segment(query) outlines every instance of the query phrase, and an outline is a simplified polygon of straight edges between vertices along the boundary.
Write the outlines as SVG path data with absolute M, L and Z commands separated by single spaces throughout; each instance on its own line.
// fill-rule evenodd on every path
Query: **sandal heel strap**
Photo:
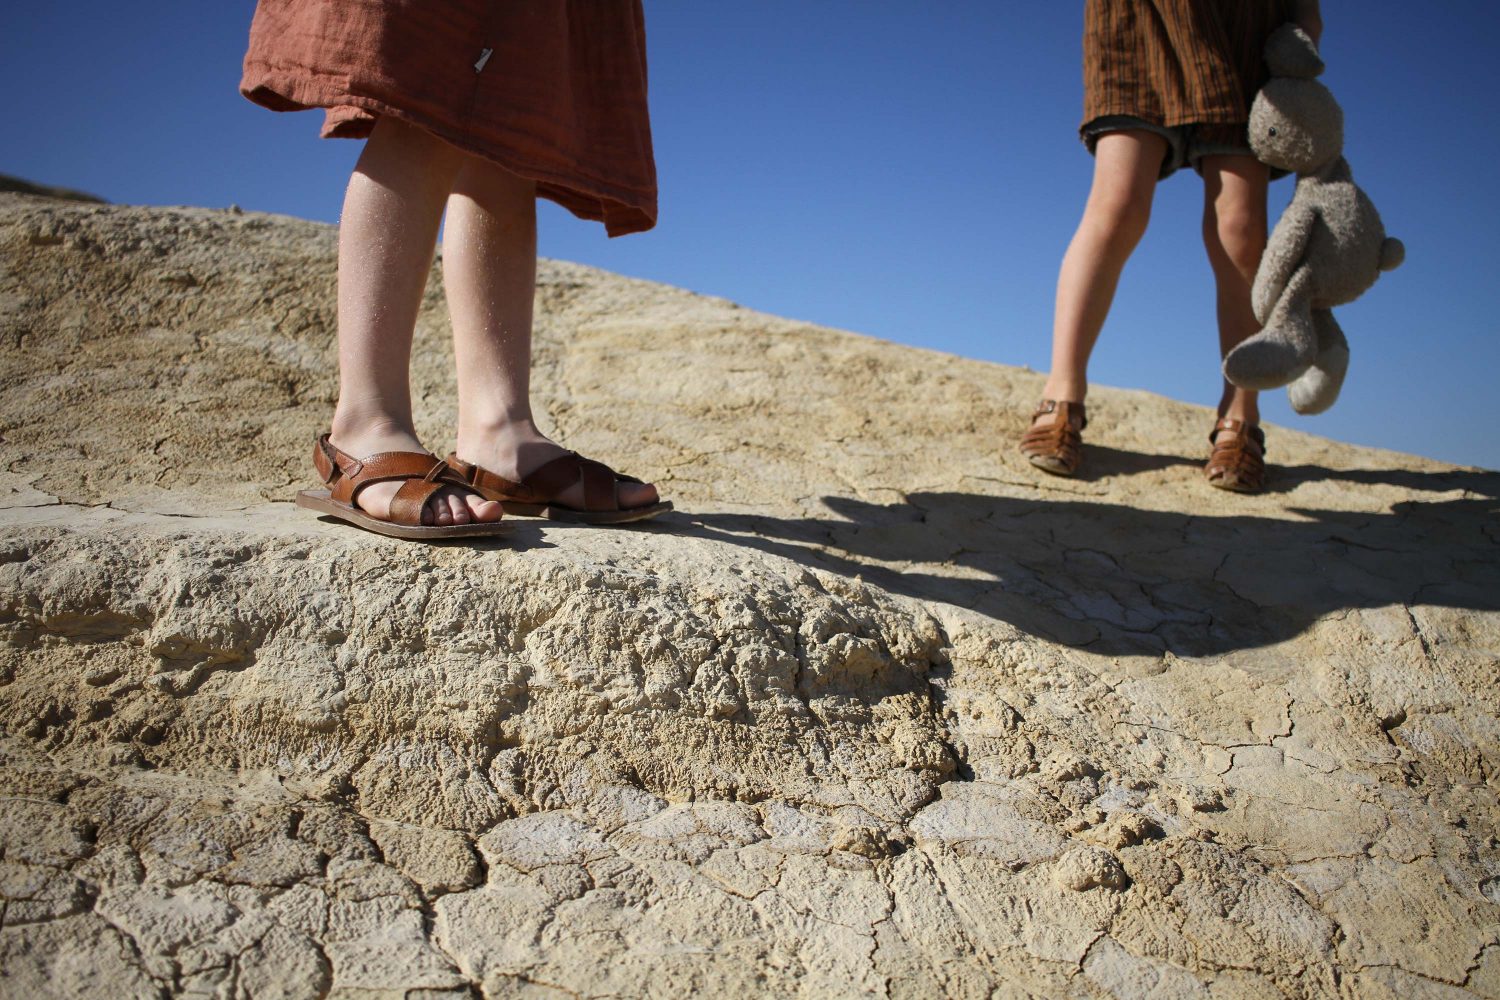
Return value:
M 1056 413 L 1060 414 L 1059 424 L 1071 424 L 1072 417 L 1076 414 L 1079 419 L 1078 430 L 1086 429 L 1088 423 L 1085 403 L 1080 402 L 1062 401 L 1043 398 L 1032 415 L 1033 421 L 1036 417 Z
M 1220 418 L 1215 424 L 1209 436 L 1209 442 L 1214 445 L 1218 436 L 1221 431 L 1227 431 L 1238 436 L 1247 436 L 1265 451 L 1265 435 L 1263 430 L 1257 425 L 1247 423 L 1241 420 L 1230 418 Z
M 325 485 L 332 486 L 335 480 L 341 477 L 354 477 L 359 475 L 364 463 L 345 452 L 332 445 L 329 434 L 324 433 L 316 437 L 313 454 L 313 460 L 316 471 Z

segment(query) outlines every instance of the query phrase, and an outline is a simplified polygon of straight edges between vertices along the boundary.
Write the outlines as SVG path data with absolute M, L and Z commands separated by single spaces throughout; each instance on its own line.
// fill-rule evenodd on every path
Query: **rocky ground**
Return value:
M 10 996 L 441 997 L 683 996 L 1402 997 L 1500 996 L 1499 476 L 1270 428 L 1273 489 L 1250 498 L 1211 491 L 1198 474 L 1211 413 L 1140 392 L 1099 390 L 1092 399 L 1087 477 L 1042 479 L 1012 449 L 1040 376 L 773 318 L 715 299 L 559 262 L 543 263 L 538 294 L 537 401 L 562 441 L 657 482 L 679 510 L 649 527 L 610 531 L 518 521 L 508 541 L 422 547 L 323 522 L 288 502 L 310 479 L 309 446 L 332 406 L 334 234 L 327 226 L 234 211 L 125 208 L 0 193 L 0 993 Z M 421 428 L 432 449 L 448 449 L 455 407 L 438 271 L 421 321 L 415 374 Z

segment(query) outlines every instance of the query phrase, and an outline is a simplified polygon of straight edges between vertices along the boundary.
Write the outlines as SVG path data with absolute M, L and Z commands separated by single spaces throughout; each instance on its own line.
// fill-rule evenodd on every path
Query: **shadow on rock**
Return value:
M 1427 492 L 1467 491 L 1491 498 L 1500 497 L 1500 473 L 1477 469 L 1459 469 L 1437 472 L 1394 469 L 1332 469 L 1316 465 L 1281 466 L 1271 465 L 1267 484 L 1268 492 L 1282 493 L 1291 491 L 1303 484 L 1324 481 L 1345 482 L 1364 486 L 1381 485 Z
M 1168 454 L 1153 454 L 1114 448 L 1090 443 L 1087 447 L 1087 459 L 1075 477 L 1076 481 L 1093 482 L 1116 476 L 1135 475 L 1160 471 L 1180 466 L 1202 467 L 1204 459 Z
M 1299 634 L 1320 618 L 1353 609 L 1419 604 L 1474 610 L 1500 610 L 1500 476 L 1485 473 L 1461 486 L 1486 495 L 1479 498 L 1402 502 L 1383 513 L 1291 510 L 1303 520 L 1246 515 L 1216 516 L 1154 511 L 1097 502 L 1019 499 L 950 492 L 909 494 L 905 503 L 882 505 L 841 497 L 824 497 L 830 517 L 797 519 L 727 514 L 698 515 L 696 532 L 847 576 L 857 575 L 893 593 L 961 605 L 1046 639 L 1108 655 L 1213 655 L 1274 644 Z
M 1424 492 L 1468 491 L 1492 498 L 1500 497 L 1500 473 L 1477 469 L 1457 469 L 1438 472 L 1395 469 L 1335 469 L 1319 465 L 1284 465 L 1272 462 L 1268 466 L 1265 492 L 1272 494 L 1290 493 L 1302 485 L 1320 482 L 1335 482 L 1366 486 L 1385 486 Z M 1087 460 L 1074 480 L 1082 482 L 1095 482 L 1119 476 L 1137 475 L 1180 467 L 1202 468 L 1205 456 L 1195 457 L 1167 454 L 1146 453 L 1092 444 L 1087 445 Z

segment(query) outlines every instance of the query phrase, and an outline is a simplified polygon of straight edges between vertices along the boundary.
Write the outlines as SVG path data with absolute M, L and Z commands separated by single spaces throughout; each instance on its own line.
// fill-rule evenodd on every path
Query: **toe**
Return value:
M 479 523 L 491 523 L 500 520 L 503 514 L 503 506 L 497 501 L 486 500 L 477 495 L 470 494 L 466 498 L 466 509 L 472 521 Z
M 456 492 L 450 492 L 444 497 L 454 524 L 468 524 L 471 520 L 469 506 L 463 495 Z
M 634 483 L 622 482 L 617 486 L 619 506 L 623 509 L 646 506 L 656 503 L 659 499 L 659 495 L 654 485 L 649 483 Z

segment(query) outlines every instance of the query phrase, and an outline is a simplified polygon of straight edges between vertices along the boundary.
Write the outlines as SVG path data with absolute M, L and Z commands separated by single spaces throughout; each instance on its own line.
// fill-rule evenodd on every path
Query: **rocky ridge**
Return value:
M 1270 428 L 1273 490 L 1250 498 L 1212 492 L 1198 474 L 1210 413 L 1143 393 L 1100 389 L 1091 401 L 1089 476 L 1040 480 L 1012 449 L 1040 377 L 767 316 L 720 300 L 554 261 L 540 269 L 535 389 L 559 439 L 659 483 L 679 512 L 646 528 L 606 531 L 519 521 L 506 542 L 422 547 L 323 523 L 287 502 L 309 479 L 308 447 L 332 406 L 334 235 L 326 226 L 237 211 L 114 207 L 0 193 L 0 987 L 27 996 L 680 996 L 697 989 L 726 995 L 1374 997 L 1500 996 L 1497 661 L 1500 644 L 1500 476 Z M 438 269 L 419 326 L 414 384 L 424 440 L 445 451 L 455 406 Z

